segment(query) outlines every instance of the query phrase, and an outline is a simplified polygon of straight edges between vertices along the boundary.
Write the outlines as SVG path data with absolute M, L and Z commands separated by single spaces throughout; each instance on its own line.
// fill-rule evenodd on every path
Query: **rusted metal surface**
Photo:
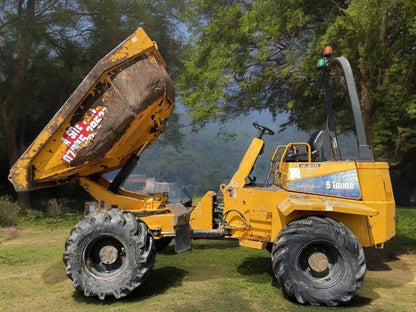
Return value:
M 101 60 L 97 64 L 85 78 L 48 124 L 11 169 L 9 178 L 17 191 L 30 190 L 75 181 L 80 177 L 103 173 L 122 167 L 129 157 L 154 142 L 159 134 L 164 130 L 165 123 L 174 105 L 174 88 L 165 68 L 165 64 L 157 49 L 156 45 L 140 28 Z
M 78 150 L 75 158 L 68 163 L 72 166 L 78 166 L 87 161 L 93 161 L 97 159 L 101 159 L 105 154 L 120 138 L 125 132 L 133 120 L 154 103 L 164 96 L 174 97 L 174 93 L 172 85 L 168 85 L 169 79 L 162 65 L 154 66 L 151 62 L 157 62 L 155 57 L 141 57 L 133 63 L 119 68 L 116 72 L 109 75 L 107 80 L 100 83 L 97 87 L 95 93 L 90 95 L 78 109 L 75 113 L 71 121 L 71 125 L 82 122 L 91 110 L 95 108 L 105 107 L 106 111 L 103 115 L 103 117 L 93 141 Z

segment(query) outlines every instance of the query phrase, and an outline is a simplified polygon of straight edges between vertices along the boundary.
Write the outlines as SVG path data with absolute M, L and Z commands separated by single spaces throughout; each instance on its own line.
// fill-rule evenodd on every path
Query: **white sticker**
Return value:
M 294 180 L 299 179 L 301 178 L 300 169 L 298 168 L 289 168 L 289 180 Z
M 96 134 L 96 130 L 102 126 L 100 124 L 104 116 L 108 111 L 107 107 L 96 106 L 98 107 L 89 110 L 85 115 L 83 120 L 76 122 L 73 126 L 69 126 L 65 131 L 61 139 L 67 148 L 61 160 L 65 163 L 69 165 L 72 160 L 74 160 L 79 150 L 88 145 L 94 138 Z
M 137 37 L 134 37 L 131 39 L 133 43 L 134 43 L 138 41 Z

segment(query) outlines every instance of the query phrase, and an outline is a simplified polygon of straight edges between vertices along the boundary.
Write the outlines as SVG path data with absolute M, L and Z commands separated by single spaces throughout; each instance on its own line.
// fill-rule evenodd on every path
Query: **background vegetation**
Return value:
M 324 123 L 315 65 L 324 45 L 332 44 L 336 56 L 345 55 L 351 62 L 359 91 L 368 140 L 375 148 L 377 159 L 390 162 L 396 201 L 410 206 L 416 202 L 415 154 L 416 140 L 416 6 L 413 0 L 334 0 L 325 2 L 314 0 L 254 0 L 250 1 L 178 0 L 114 0 L 98 1 L 76 0 L 0 0 L 0 299 L 0 310 L 17 311 L 107 310 L 112 311 L 148 310 L 157 311 L 308 311 L 316 308 L 296 304 L 285 299 L 272 276 L 269 253 L 240 247 L 233 241 L 195 241 L 192 252 L 174 256 L 172 245 L 158 255 L 155 269 L 144 287 L 125 300 L 100 302 L 77 294 L 65 275 L 62 254 L 70 229 L 82 216 L 79 212 L 88 196 L 76 184 L 16 195 L 7 179 L 10 168 L 98 60 L 138 27 L 143 27 L 158 46 L 168 65 L 168 70 L 176 86 L 179 107 L 171 117 L 167 131 L 143 156 L 137 171 L 156 178 L 192 186 L 195 194 L 215 189 L 230 178 L 254 134 L 250 124 L 255 120 L 282 132 L 273 138 L 267 137 L 265 155 L 270 155 L 273 146 L 291 141 L 306 140 L 313 129 L 322 128 Z M 367 256 L 369 270 L 364 286 L 347 307 L 331 308 L 331 311 L 414 311 L 416 252 L 415 209 L 397 208 L 399 220 L 396 236 L 381 250 Z M 344 105 L 336 105 L 339 133 L 351 134 Z M 263 156 L 262 163 L 256 166 L 255 176 L 263 178 L 269 156 Z
M 415 201 L 416 177 L 410 173 L 416 170 L 415 150 L 416 144 L 416 52 L 416 6 L 413 0 L 335 0 L 327 2 L 304 0 L 205 1 L 197 0 L 134 1 L 130 0 L 87 1 L 81 0 L 0 0 L 0 195 L 16 195 L 7 179 L 9 168 L 33 140 L 96 62 L 135 29 L 141 25 L 158 44 L 177 89 L 177 102 L 183 104 L 170 119 L 168 129 L 156 147 L 145 156 L 152 161 L 138 169 L 149 175 L 193 185 L 196 194 L 215 188 L 232 175 L 253 133 L 249 124 L 256 119 L 275 129 L 288 129 L 270 144 L 287 142 L 295 134 L 300 134 L 300 140 L 307 139 L 312 130 L 324 127 L 324 114 L 315 65 L 325 44 L 333 44 L 335 56 L 344 55 L 351 61 L 359 92 L 368 141 L 374 148 L 378 159 L 390 162 L 396 199 L 399 203 L 409 205 Z M 36 192 L 18 194 L 19 204 L 47 211 L 50 199 L 56 198 L 57 207 L 69 198 L 83 201 L 87 195 L 74 186 Z M 345 107 L 337 105 L 338 132 L 347 132 Z M 205 133 L 195 134 L 191 131 L 207 126 Z M 237 121 L 230 131 L 230 119 Z
M 184 70 L 177 83 L 181 99 L 190 109 L 194 124 L 200 124 L 212 119 L 225 121 L 232 117 L 254 110 L 267 110 L 273 116 L 283 112 L 291 112 L 283 126 L 292 125 L 306 131 L 323 127 L 325 114 L 317 85 L 316 62 L 324 46 L 329 44 L 333 46 L 335 55 L 343 55 L 349 59 L 352 66 L 360 98 L 363 118 L 368 142 L 373 146 L 378 159 L 387 161 L 391 164 L 393 178 L 400 181 L 396 198 L 409 204 L 416 183 L 414 175 L 405 173 L 415 171 L 416 123 L 416 55 L 415 51 L 416 33 L 416 4 L 410 0 L 392 1 L 388 0 L 372 1 L 365 0 L 331 1 L 326 2 L 310 0 L 208 1 L 190 1 L 186 17 L 191 27 L 191 43 L 184 58 Z M 336 114 L 341 119 L 338 123 L 338 132 L 345 131 L 345 107 L 337 107 Z

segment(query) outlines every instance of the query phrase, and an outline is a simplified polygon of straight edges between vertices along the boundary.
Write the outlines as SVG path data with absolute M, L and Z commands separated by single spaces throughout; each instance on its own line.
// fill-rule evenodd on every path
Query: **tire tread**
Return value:
M 300 303 L 305 304 L 334 306 L 348 302 L 361 286 L 363 282 L 366 271 L 366 264 L 364 252 L 358 240 L 350 230 L 343 224 L 329 217 L 322 217 L 312 216 L 306 218 L 293 221 L 281 230 L 274 243 L 271 254 L 272 260 L 272 266 L 274 274 L 284 291 L 289 297 L 294 298 Z M 333 288 L 324 295 L 322 291 L 319 291 L 301 280 L 294 278 L 290 262 L 295 260 L 289 256 L 291 250 L 300 244 L 307 242 L 310 236 L 319 237 L 319 235 L 325 235 L 325 237 L 332 237 L 334 241 L 352 255 L 352 259 L 348 265 L 349 268 L 353 267 L 354 272 L 347 272 L 346 276 L 351 274 L 353 276 L 345 277 L 352 281 L 343 282 L 343 287 Z
M 63 255 L 63 260 L 66 267 L 66 274 L 73 282 L 73 287 L 88 297 L 97 295 L 102 301 L 108 296 L 112 296 L 118 299 L 126 296 L 139 286 L 142 285 L 149 275 L 153 267 L 155 258 L 155 251 L 153 238 L 147 228 L 146 224 L 140 220 L 133 214 L 127 211 L 116 209 L 110 209 L 108 210 L 100 210 L 83 218 L 71 231 L 70 235 L 65 244 L 65 251 Z M 131 276 L 126 276 L 125 279 L 115 279 L 105 284 L 105 289 L 102 289 L 99 279 L 93 280 L 82 265 L 82 244 L 91 236 L 97 236 L 102 231 L 116 231 L 117 228 L 117 234 L 122 236 L 127 244 L 140 253 L 129 258 L 138 262 L 129 264 L 129 268 L 132 272 Z

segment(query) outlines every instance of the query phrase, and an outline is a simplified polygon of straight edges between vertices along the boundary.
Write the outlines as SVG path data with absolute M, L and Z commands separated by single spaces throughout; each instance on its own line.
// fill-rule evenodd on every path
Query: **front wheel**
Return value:
M 353 233 L 344 225 L 330 218 L 309 217 L 304 219 L 293 221 L 284 228 L 274 242 L 272 250 L 272 263 L 273 271 L 280 285 L 288 296 L 294 298 L 300 303 L 305 304 L 334 306 L 348 302 L 362 285 L 366 270 L 365 256 L 362 247 Z
M 155 255 L 154 241 L 147 228 L 146 224 L 136 218 L 132 213 L 116 209 L 96 211 L 83 219 L 72 229 L 70 236 L 66 241 L 63 259 L 66 266 L 66 274 L 73 282 L 74 287 L 86 296 L 97 296 L 102 300 L 107 296 L 113 296 L 118 299 L 126 296 L 143 283 L 149 275 L 154 265 Z

